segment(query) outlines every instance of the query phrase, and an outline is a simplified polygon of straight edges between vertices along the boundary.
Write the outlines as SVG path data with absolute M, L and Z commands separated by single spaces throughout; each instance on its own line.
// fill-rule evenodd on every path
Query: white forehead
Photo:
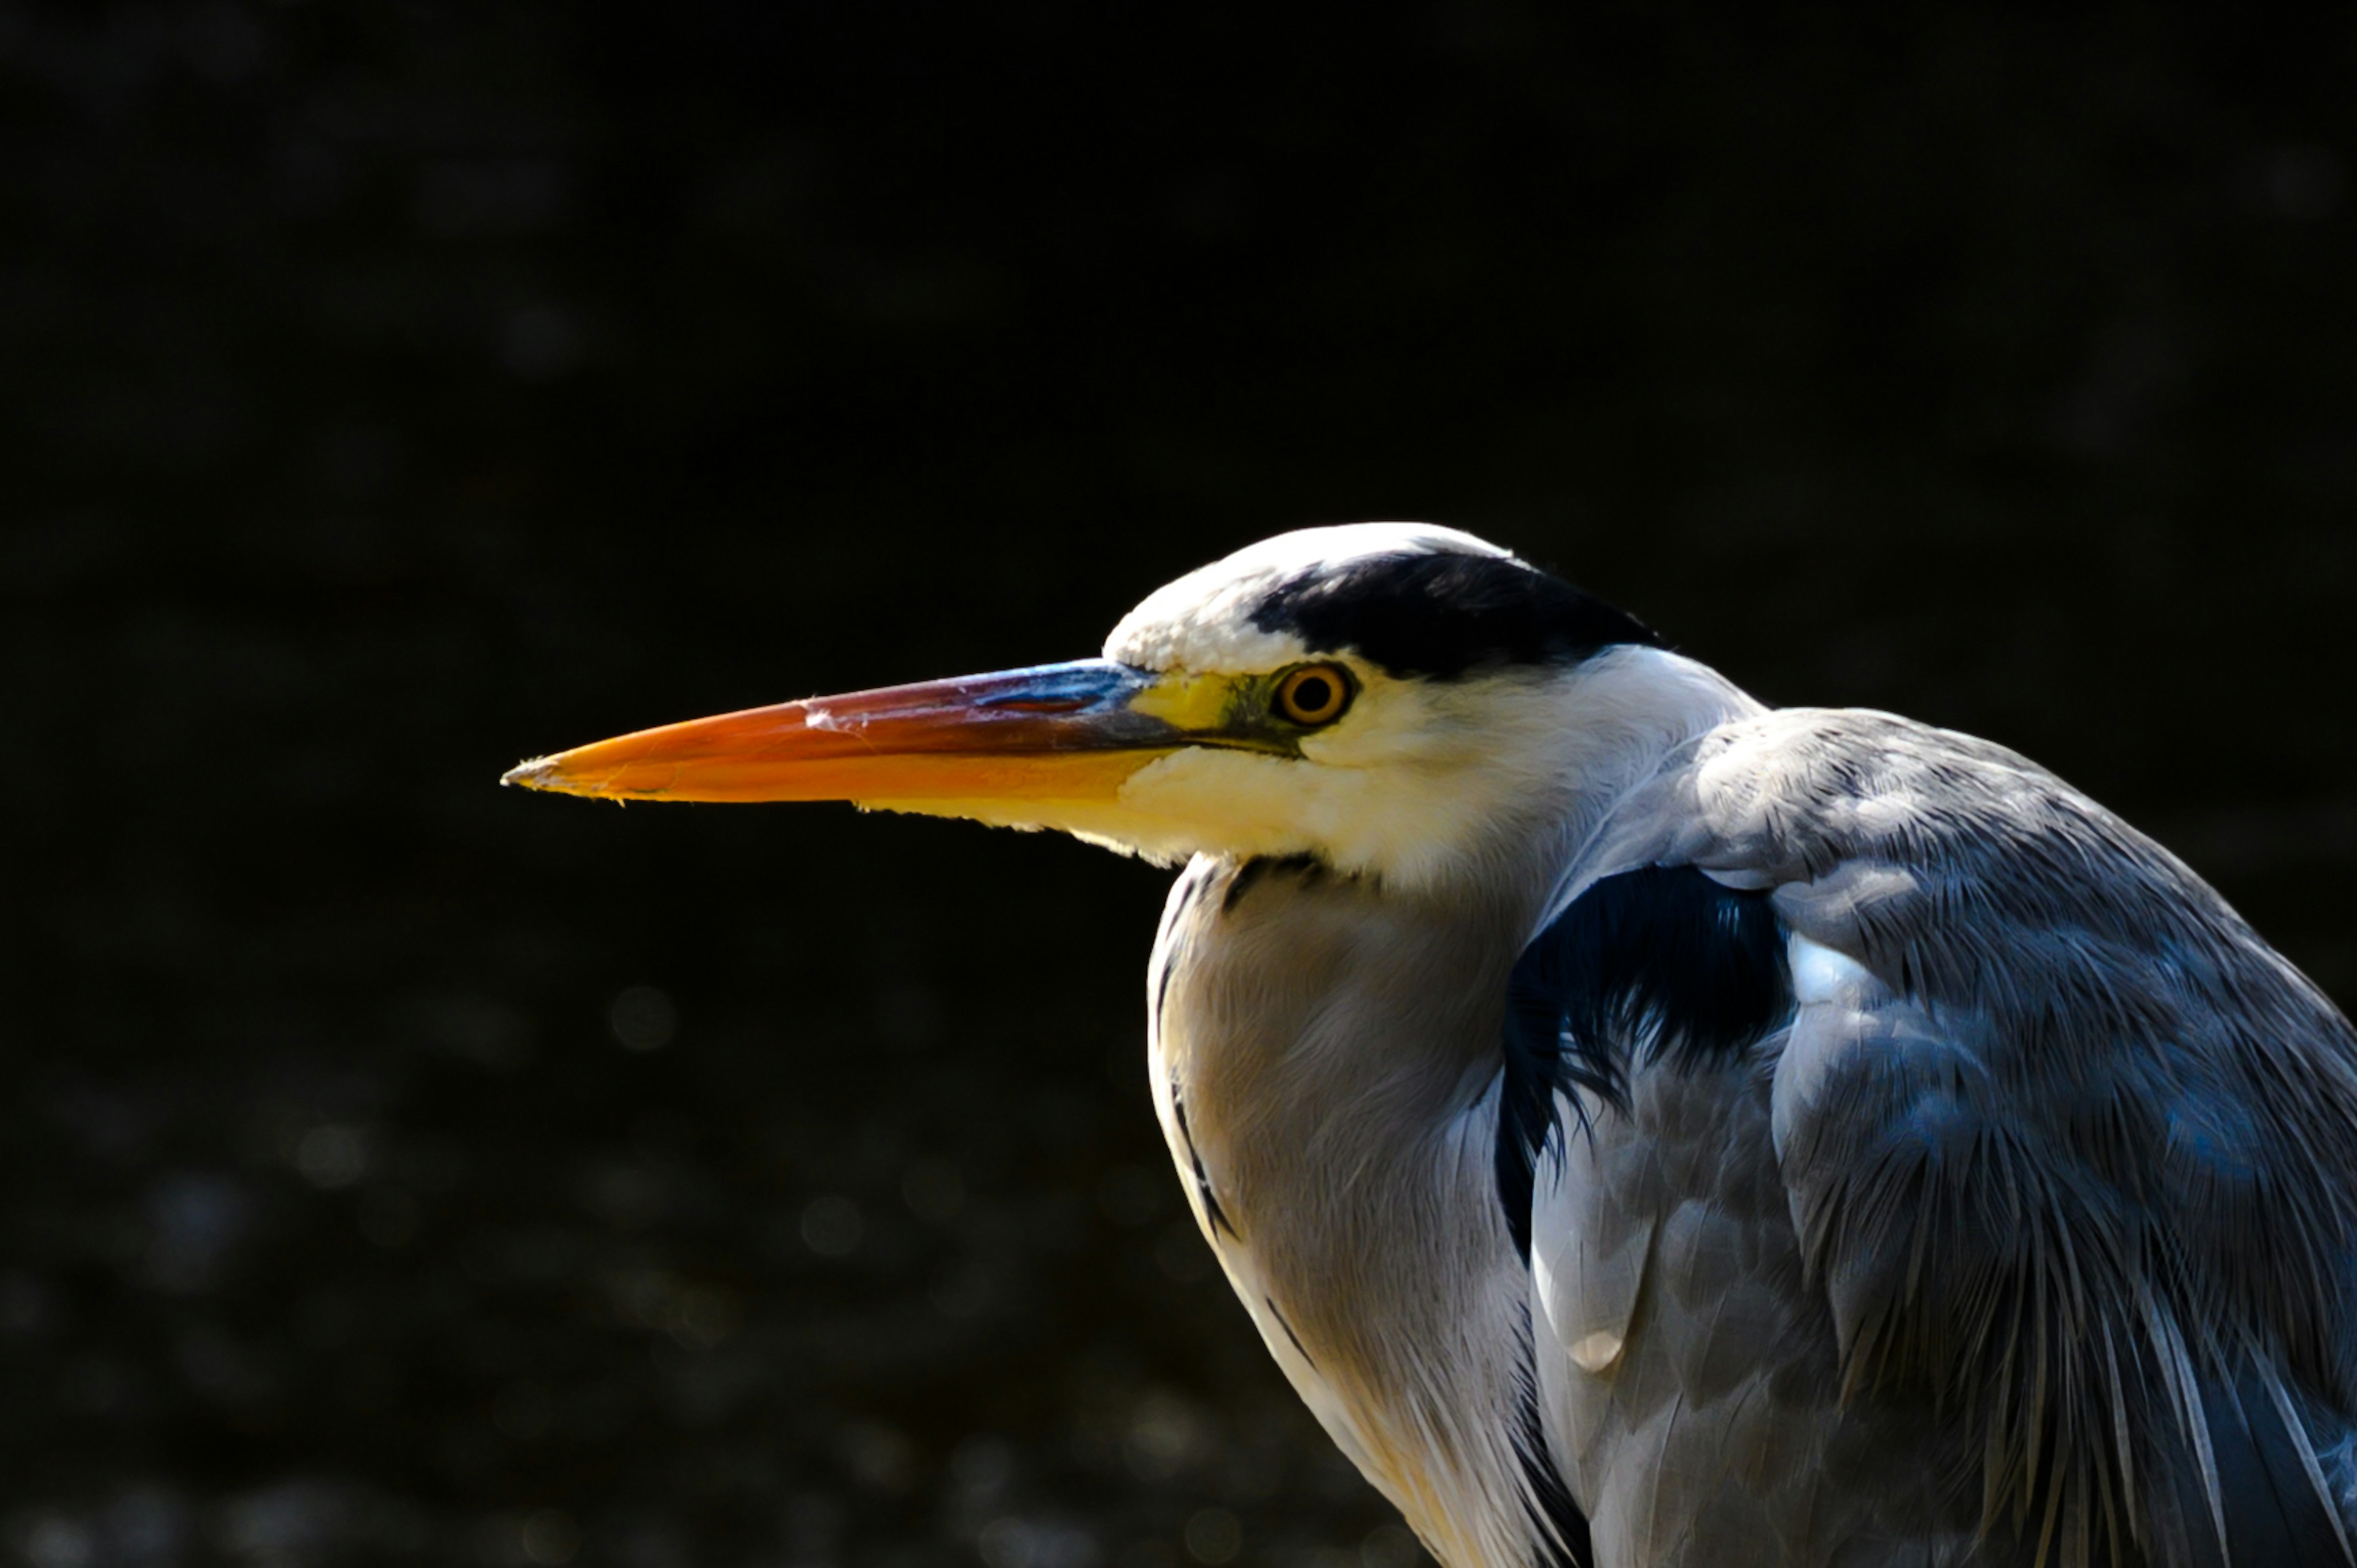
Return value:
M 1265 631 L 1253 624 L 1252 614 L 1273 588 L 1299 575 L 1337 569 L 1369 556 L 1455 553 L 1510 560 L 1512 553 L 1465 532 L 1431 524 L 1410 522 L 1372 522 L 1298 530 L 1261 541 L 1198 569 L 1155 591 L 1122 619 L 1106 639 L 1103 657 L 1147 670 L 1180 668 L 1214 674 L 1270 670 L 1303 659 L 1308 651 L 1290 633 Z

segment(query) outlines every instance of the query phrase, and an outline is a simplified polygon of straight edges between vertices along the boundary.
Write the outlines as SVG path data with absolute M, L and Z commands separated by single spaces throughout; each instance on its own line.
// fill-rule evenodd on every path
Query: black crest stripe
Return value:
M 1258 629 L 1293 633 L 1312 651 L 1354 650 L 1398 678 L 1455 679 L 1479 668 L 1575 664 L 1608 647 L 1631 644 L 1662 646 L 1661 637 L 1631 616 L 1520 561 L 1480 554 L 1399 553 L 1302 572 L 1272 590 L 1252 614 Z

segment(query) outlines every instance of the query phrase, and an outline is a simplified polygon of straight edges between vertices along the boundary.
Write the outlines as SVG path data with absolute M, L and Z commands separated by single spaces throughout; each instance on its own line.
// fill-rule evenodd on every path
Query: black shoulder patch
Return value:
M 1273 589 L 1253 612 L 1253 625 L 1264 631 L 1294 633 L 1313 651 L 1354 650 L 1396 677 L 1458 678 L 1473 670 L 1503 666 L 1573 664 L 1616 645 L 1663 646 L 1663 640 L 1642 622 L 1563 582 L 1515 560 L 1442 552 L 1382 555 L 1298 575 Z
M 1632 1056 L 1689 1072 L 1733 1058 L 1791 1015 L 1792 1002 L 1781 927 L 1764 893 L 1727 889 L 1691 866 L 1641 868 L 1600 880 L 1580 896 L 1524 950 L 1510 974 L 1496 1161 L 1499 1193 L 1516 1244 L 1527 1257 L 1534 1172 L 1555 1120 L 1554 1095 L 1566 1084 L 1585 1089 L 1624 1110 Z

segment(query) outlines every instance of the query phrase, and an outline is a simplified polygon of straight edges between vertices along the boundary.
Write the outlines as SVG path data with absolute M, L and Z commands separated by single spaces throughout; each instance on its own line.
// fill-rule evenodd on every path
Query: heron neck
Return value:
M 1531 1561 L 1513 1440 L 1526 1285 L 1498 1211 L 1480 1106 L 1485 1058 L 1494 1058 L 1503 983 L 1525 916 L 1501 899 L 1481 912 L 1431 895 L 1404 894 L 1305 864 L 1244 865 L 1204 859 L 1183 877 L 1157 963 L 1166 972 L 1154 1045 L 1164 1127 L 1208 1238 L 1280 1365 L 1331 1434 L 1452 1568 Z
M 1760 706 L 1706 667 L 1659 650 L 1631 650 L 1598 660 L 1551 686 L 1531 745 L 1550 748 L 1514 765 L 1541 781 L 1491 814 L 1481 837 L 1428 880 L 1347 874 L 1308 856 L 1282 861 L 1198 857 L 1174 889 L 1153 965 L 1153 1060 L 1162 1122 L 1206 1233 L 1277 1360 L 1329 1431 L 1452 1568 L 1543 1562 L 1517 1444 L 1526 1383 L 1529 1275 L 1505 1226 L 1493 1171 L 1506 977 L 1556 890 L 1598 854 L 1615 811 L 1699 735 Z

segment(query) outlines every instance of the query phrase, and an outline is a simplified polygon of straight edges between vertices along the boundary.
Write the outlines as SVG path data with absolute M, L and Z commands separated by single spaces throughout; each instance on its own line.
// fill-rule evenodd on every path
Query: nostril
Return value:
M 993 710 L 1031 714 L 1060 714 L 1079 711 L 1091 705 L 1092 699 L 1077 698 L 1011 697 L 987 701 L 984 705 Z

